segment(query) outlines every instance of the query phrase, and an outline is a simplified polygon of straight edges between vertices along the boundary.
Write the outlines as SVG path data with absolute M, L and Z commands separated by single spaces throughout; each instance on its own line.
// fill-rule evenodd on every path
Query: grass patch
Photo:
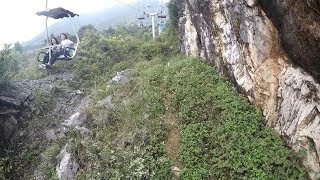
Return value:
M 285 179 L 304 179 L 306 175 L 305 171 L 300 165 L 297 160 L 276 133 L 266 128 L 261 113 L 257 110 L 244 99 L 238 96 L 231 84 L 219 76 L 212 67 L 198 59 L 191 59 L 172 53 L 164 54 L 163 51 L 171 51 L 162 46 L 169 46 L 165 40 L 158 43 L 142 42 L 131 37 L 104 37 L 100 34 L 99 46 L 101 53 L 84 56 L 76 70 L 79 76 L 88 81 L 93 80 L 95 89 L 93 97 L 96 103 L 109 95 L 113 96 L 114 109 L 100 109 L 92 106 L 88 111 L 93 133 L 88 140 L 82 143 L 81 148 L 84 152 L 81 156 L 82 167 L 78 178 L 126 178 L 169 179 L 173 177 L 170 167 L 177 164 L 183 168 L 180 174 L 180 179 L 273 179 L 281 177 Z M 130 81 L 124 85 L 110 86 L 106 85 L 110 78 L 115 75 L 115 72 L 124 69 L 132 69 Z M 170 126 L 166 121 L 172 117 L 179 122 L 174 123 L 180 130 L 175 130 L 179 139 L 175 145 L 180 147 L 170 147 L 168 137 L 172 137 Z M 167 154 L 165 147 L 179 150 L 180 161 L 167 157 L 175 158 L 173 154 Z M 89 74 L 84 73 L 82 66 L 88 66 L 91 71 Z M 121 56 L 111 51 L 122 52 Z M 88 58 L 93 58 L 88 61 L 84 60 Z
M 129 179 L 171 179 L 171 161 L 167 158 L 164 147 L 168 131 L 167 127 L 164 123 L 162 117 L 164 113 L 163 95 L 156 86 L 160 84 L 162 79 L 161 66 L 158 74 L 153 76 L 149 76 L 155 69 L 151 64 L 159 62 L 155 60 L 148 63 L 142 62 L 137 63 L 135 66 L 131 66 L 131 74 L 128 83 L 110 86 L 104 91 L 97 91 L 94 96 L 95 104 L 108 95 L 112 95 L 112 101 L 114 108 L 91 107 L 86 111 L 89 118 L 92 129 L 92 134 L 78 145 L 78 151 L 81 167 L 80 173 L 77 176 L 78 179 L 122 179 L 120 178 Z M 138 68 L 143 67 L 147 70 L 143 71 Z
M 173 175 L 170 169 L 174 164 L 184 168 L 180 174 L 180 179 L 276 179 L 306 179 L 306 172 L 300 165 L 297 160 L 275 132 L 265 128 L 261 113 L 237 94 L 230 84 L 218 75 L 213 68 L 198 59 L 189 59 L 179 55 L 169 59 L 155 58 L 150 61 L 140 61 L 131 66 L 131 77 L 128 83 L 107 88 L 104 92 L 96 95 L 96 102 L 111 94 L 116 108 L 107 110 L 93 108 L 87 111 L 92 121 L 93 133 L 89 140 L 84 142 L 81 146 L 81 160 L 83 167 L 78 179 L 95 178 L 123 178 L 172 179 Z M 176 158 L 165 149 L 170 133 L 170 127 L 166 121 L 173 116 L 178 119 L 179 135 L 179 143 L 174 145 L 180 148 L 179 154 L 180 160 L 169 158 Z
M 181 149 L 180 153 L 184 168 L 181 174 L 181 179 L 280 179 L 305 179 L 306 175 L 304 170 L 286 147 L 284 143 L 274 131 L 264 128 L 263 118 L 260 112 L 259 112 L 244 99 L 238 96 L 229 83 L 224 80 L 215 73 L 214 69 L 200 60 L 194 59 L 177 58 L 169 62 L 165 70 L 165 82 L 169 91 L 173 94 L 172 101 L 182 127 L 181 142 Z
M 13 78 L 13 79 L 18 80 L 34 80 L 43 78 L 47 76 L 48 74 L 46 70 L 41 70 L 40 71 L 39 66 L 41 63 L 36 60 L 35 57 L 37 55 L 33 54 L 32 55 L 26 56 L 25 59 L 18 64 L 18 70 L 15 74 Z

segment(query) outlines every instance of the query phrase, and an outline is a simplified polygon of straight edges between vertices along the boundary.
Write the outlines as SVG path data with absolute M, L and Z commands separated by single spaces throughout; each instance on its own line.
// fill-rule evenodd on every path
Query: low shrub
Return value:
M 179 119 L 182 125 L 181 142 L 181 159 L 184 165 L 184 168 L 181 175 L 181 179 L 293 179 L 305 179 L 306 173 L 280 138 L 275 132 L 264 127 L 263 118 L 260 112 L 258 111 L 245 100 L 238 96 L 230 84 L 217 75 L 214 69 L 200 60 L 180 58 L 169 61 L 168 65 L 164 71 L 166 75 L 165 82 L 169 91 L 173 94 L 172 99 L 173 104 Z

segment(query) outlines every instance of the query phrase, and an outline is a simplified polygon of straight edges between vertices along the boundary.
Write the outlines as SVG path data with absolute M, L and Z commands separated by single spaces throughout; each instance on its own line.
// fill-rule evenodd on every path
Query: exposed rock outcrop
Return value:
M 55 83 L 59 81 L 68 83 L 72 80 L 73 76 L 69 73 L 63 73 L 54 75 L 38 80 L 14 81 L 0 87 L 0 147 L 4 147 L 4 142 L 8 141 L 11 137 L 17 130 L 26 126 L 31 118 L 33 114 L 37 114 L 40 110 L 37 106 L 34 101 L 34 95 L 36 90 L 50 93 L 54 92 L 56 87 Z M 70 111 L 69 106 L 64 103 L 59 103 L 57 108 L 54 109 L 59 112 L 56 114 L 65 114 Z M 70 93 L 66 92 L 66 98 L 68 104 L 73 104 L 79 96 L 75 96 L 78 92 Z
M 58 147 L 60 152 L 56 157 L 53 153 L 53 149 L 57 148 L 53 142 L 66 138 L 68 133 L 73 132 L 80 133 L 83 137 L 87 137 L 90 131 L 88 126 L 86 109 L 91 105 L 93 106 L 91 97 L 79 90 L 74 90 L 69 86 L 73 79 L 73 75 L 67 72 L 49 76 L 43 79 L 18 82 L 11 82 L 11 85 L 6 88 L 0 89 L 0 121 L 4 123 L 0 124 L 1 130 L 1 139 L 3 142 L 10 141 L 10 144 L 19 144 L 20 148 L 15 149 L 17 154 L 23 149 L 30 148 L 28 142 L 16 142 L 12 140 L 12 136 L 16 137 L 17 141 L 28 139 L 30 141 L 37 141 L 39 146 L 44 149 L 39 156 L 39 164 L 34 168 L 33 179 L 48 179 L 45 170 L 50 163 L 55 163 L 55 172 L 58 179 L 63 180 L 75 179 L 77 173 L 79 169 L 79 162 L 76 151 L 72 150 L 73 143 L 66 140 L 62 147 Z M 106 98 L 98 102 L 95 107 L 106 110 L 96 115 L 103 116 L 107 123 L 111 123 L 114 121 L 110 113 L 105 111 L 112 110 L 116 107 L 112 101 L 114 96 L 107 96 Z M 122 85 L 128 82 L 130 70 L 125 70 L 120 72 L 108 82 L 108 86 Z M 36 124 L 40 127 L 36 129 L 31 125 Z M 38 114 L 40 118 L 38 122 L 36 119 Z M 20 127 L 22 123 L 27 127 Z M 28 138 L 23 138 L 23 136 L 28 136 Z M 5 146 L 0 146 L 5 149 Z
M 309 174 L 312 179 L 320 179 L 320 165 L 319 161 L 320 145 L 320 107 L 319 103 L 320 91 L 319 81 L 320 50 L 319 39 L 320 35 L 319 8 L 319 2 L 314 0 L 302 1 L 283 1 L 273 0 L 269 1 L 245 0 L 214 0 L 210 1 L 190 0 L 181 0 L 181 15 L 179 22 L 181 49 L 186 55 L 198 55 L 215 65 L 222 74 L 228 77 L 235 84 L 239 91 L 247 96 L 249 100 L 262 110 L 268 126 L 275 129 L 297 153 L 305 150 L 307 155 L 302 160 L 304 165 L 310 170 Z
M 59 179 L 60 180 L 70 180 L 74 179 L 77 172 L 79 168 L 79 164 L 77 159 L 73 154 L 68 152 L 66 147 L 63 148 L 57 158 L 58 160 L 58 164 L 56 167 L 56 172 Z
M 89 104 L 90 98 L 82 96 L 83 92 L 74 89 L 68 85 L 73 81 L 73 75 L 67 72 L 55 74 L 39 80 L 17 81 L 10 82 L 7 86 L 2 86 L 0 89 L 0 147 L 6 154 L 11 153 L 9 156 L 18 159 L 21 152 L 34 147 L 33 145 L 40 146 L 45 149 L 50 142 L 54 141 L 63 136 L 65 132 L 72 128 L 87 133 L 88 129 L 85 128 L 84 121 L 85 121 L 84 110 Z M 58 157 L 57 174 L 60 179 L 70 179 L 77 171 L 77 158 L 73 153 L 61 150 L 62 154 Z M 27 167 L 28 170 L 34 170 L 34 179 L 46 179 L 42 170 L 48 162 L 43 153 L 39 155 L 40 163 L 39 168 L 31 167 Z M 23 174 L 12 169 L 12 173 L 16 175 L 18 179 L 22 179 Z M 71 170 L 65 168 L 72 164 Z
M 30 119 L 31 115 L 32 108 L 31 103 L 33 99 L 32 87 L 28 83 L 24 82 L 14 83 L 5 85 L 0 87 L 0 143 L 0 147 L 4 147 L 6 143 L 13 133 L 19 129 L 19 127 L 22 127 L 27 124 L 28 120 Z
M 283 48 L 286 52 L 290 58 L 293 63 L 298 65 L 315 77 L 318 82 L 320 82 L 320 21 L 320 0 L 307 0 L 303 1 L 293 0 L 260 0 L 259 2 L 261 7 L 267 15 L 273 22 L 279 33 L 281 38 L 281 43 Z
M 117 72 L 117 75 L 112 78 L 109 82 L 109 84 L 123 84 L 127 82 L 128 80 L 128 76 L 130 72 L 130 71 L 131 70 L 127 69 L 119 72 Z

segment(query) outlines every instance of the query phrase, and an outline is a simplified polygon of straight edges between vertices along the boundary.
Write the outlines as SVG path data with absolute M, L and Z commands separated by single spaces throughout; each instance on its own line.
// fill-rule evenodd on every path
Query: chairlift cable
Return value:
M 149 2 L 149 5 L 152 11 L 155 12 L 155 10 L 153 6 L 152 5 L 150 0 L 146 0 Z
M 162 0 L 161 4 L 161 8 L 160 9 L 162 14 L 163 10 L 163 4 L 164 6 L 163 0 Z
M 159 1 L 159 7 L 158 7 L 156 12 L 158 12 L 160 8 L 160 13 L 162 13 L 162 10 L 163 0 L 161 2 L 161 4 Z
M 119 2 L 127 6 L 136 10 L 140 12 L 144 12 L 140 10 L 133 6 L 123 2 L 119 0 L 113 0 Z

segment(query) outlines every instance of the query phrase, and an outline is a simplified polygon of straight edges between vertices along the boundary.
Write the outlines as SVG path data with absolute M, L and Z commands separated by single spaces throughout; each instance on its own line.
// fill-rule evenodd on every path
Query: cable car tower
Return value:
M 151 16 L 152 20 L 152 29 L 153 39 L 155 39 L 155 16 L 159 15 L 161 13 L 146 13 L 146 14 Z
M 164 14 L 162 14 L 163 10 L 163 6 L 161 4 L 161 12 L 158 16 L 159 20 L 160 18 L 159 28 L 158 26 L 159 32 L 159 36 L 161 34 L 163 25 L 164 24 L 164 20 L 165 20 L 167 16 Z
M 147 15 L 147 17 L 151 16 L 152 25 L 152 29 L 153 39 L 155 39 L 155 17 L 157 17 L 163 21 L 166 17 L 166 15 L 161 13 L 163 13 L 162 7 L 163 9 L 163 0 L 162 1 L 160 7 L 160 12 L 157 10 L 151 10 L 154 12 L 148 12 L 142 11 L 133 6 L 123 2 L 120 0 L 114 0 L 121 3 L 129 7 L 138 11 L 139 12 L 143 12 L 144 15 Z M 145 19 L 145 17 L 140 15 L 139 14 L 138 19 L 141 21 Z M 162 23 L 164 22 L 161 22 L 161 27 L 159 29 L 159 34 L 161 33 Z M 151 5 L 149 0 L 149 6 L 148 4 L 147 8 L 151 8 Z M 148 0 L 147 1 L 148 3 Z
M 155 17 L 157 17 L 161 19 L 164 18 L 166 18 L 166 15 L 163 15 L 162 12 L 162 4 L 160 10 L 160 12 L 157 12 L 158 10 L 155 12 L 144 12 L 145 14 L 151 16 L 152 26 L 153 41 L 155 38 Z M 161 32 L 161 27 L 159 27 L 159 35 Z M 148 6 L 149 9 L 151 6 Z M 162 2 L 163 4 L 163 1 Z

